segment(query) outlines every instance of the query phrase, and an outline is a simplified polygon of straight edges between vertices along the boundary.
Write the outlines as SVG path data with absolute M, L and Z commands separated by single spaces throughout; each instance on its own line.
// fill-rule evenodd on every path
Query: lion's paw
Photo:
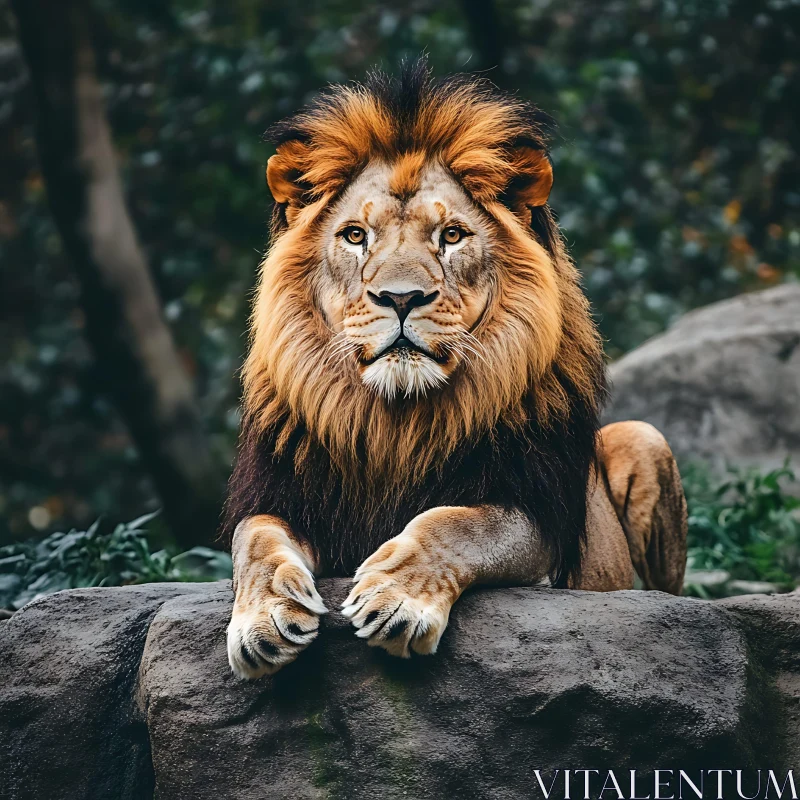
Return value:
M 269 584 L 264 586 L 258 578 L 249 582 L 240 580 L 231 620 L 227 632 L 227 647 L 229 663 L 234 674 L 243 679 L 253 679 L 273 674 L 296 658 L 303 649 L 316 638 L 319 627 L 319 616 L 328 611 L 316 589 L 311 573 L 302 566 L 286 562 L 277 567 Z
M 450 610 L 459 592 L 451 571 L 443 567 L 438 568 L 416 554 L 413 542 L 397 537 L 384 545 L 359 568 L 354 579 L 355 585 L 342 607 L 342 611 L 357 629 L 356 635 L 367 640 L 369 646 L 377 646 L 398 657 L 409 658 L 412 651 L 422 655 L 435 653 L 448 622 Z

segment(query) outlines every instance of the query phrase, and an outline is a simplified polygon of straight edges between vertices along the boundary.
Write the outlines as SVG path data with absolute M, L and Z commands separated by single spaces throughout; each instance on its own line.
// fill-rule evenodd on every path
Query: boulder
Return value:
M 604 419 L 605 423 L 633 418 L 648 421 L 662 431 L 679 459 L 705 459 L 718 469 L 727 464 L 755 464 L 769 469 L 781 465 L 788 454 L 800 467 L 800 284 L 787 284 L 763 291 L 744 295 L 688 313 L 665 333 L 652 339 L 611 365 L 609 372 L 612 386 L 612 400 Z
M 754 655 L 754 661 L 762 666 L 772 678 L 776 692 L 775 707 L 778 711 L 781 723 L 784 727 L 782 751 L 785 761 L 796 769 L 800 766 L 800 612 L 800 589 L 788 595 L 756 595 L 728 598 L 718 601 L 717 605 L 738 619 Z
M 0 798 L 137 798 L 152 795 L 153 778 L 147 727 L 134 699 L 138 670 L 149 626 L 158 608 L 171 598 L 206 587 L 179 583 L 119 588 L 83 589 L 61 592 L 34 601 L 0 625 Z
M 603 594 L 530 588 L 485 590 L 468 593 L 457 604 L 437 655 L 398 661 L 356 639 L 344 618 L 333 612 L 325 618 L 319 638 L 297 661 L 274 676 L 250 683 L 236 680 L 227 667 L 224 635 L 233 599 L 229 582 L 197 585 L 165 585 L 63 592 L 28 605 L 0 628 L 0 796 L 13 799 L 122 797 L 276 799 L 331 798 L 538 798 L 534 770 L 594 768 L 637 769 L 779 768 L 798 756 L 797 716 L 800 681 L 800 594 L 708 602 L 637 590 Z M 327 579 L 319 588 L 332 609 L 347 594 L 347 581 Z

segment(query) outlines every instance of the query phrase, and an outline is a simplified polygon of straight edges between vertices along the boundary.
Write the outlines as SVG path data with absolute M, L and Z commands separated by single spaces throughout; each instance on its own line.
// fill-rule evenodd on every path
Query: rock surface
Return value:
M 652 423 L 665 435 L 678 458 L 703 458 L 721 468 L 726 461 L 733 464 L 756 464 L 770 468 L 781 465 L 788 454 L 800 465 L 800 285 L 788 284 L 764 291 L 744 295 L 688 313 L 664 334 L 655 337 L 610 366 L 613 398 L 604 422 L 638 418 Z
M 136 587 L 74 590 L 51 595 L 30 604 L 0 626 L 0 798 L 134 798 L 152 796 L 153 780 L 147 729 L 134 700 L 137 673 L 150 623 L 159 608 L 171 598 L 206 587 L 190 584 L 154 584 Z
M 291 800 L 306 798 L 538 798 L 533 770 L 592 768 L 730 768 L 799 766 L 798 703 L 800 696 L 800 594 L 706 602 L 647 592 L 588 593 L 525 588 L 473 592 L 458 601 L 438 655 L 399 662 L 357 640 L 341 615 L 326 616 L 319 639 L 297 661 L 273 677 L 246 684 L 230 675 L 225 656 L 225 631 L 232 600 L 229 582 L 197 585 L 163 585 L 64 592 L 33 603 L 0 626 L 0 791 L 2 798 L 277 798 Z M 330 580 L 319 586 L 330 607 L 346 595 L 347 582 Z

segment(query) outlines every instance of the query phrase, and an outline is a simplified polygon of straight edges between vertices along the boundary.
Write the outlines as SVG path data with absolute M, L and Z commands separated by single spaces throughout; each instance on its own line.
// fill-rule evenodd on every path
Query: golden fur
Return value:
M 682 590 L 686 561 L 687 507 L 676 462 L 664 437 L 648 423 L 627 421 L 604 426 L 600 433 L 599 459 L 602 494 L 607 495 L 624 532 L 632 563 L 645 588 L 680 594 Z M 587 549 L 591 550 L 591 527 Z
M 272 673 L 294 659 L 315 636 L 325 607 L 313 579 L 323 572 L 356 575 L 344 609 L 361 638 L 398 656 L 435 653 L 453 604 L 464 590 L 478 584 L 548 584 L 603 591 L 633 587 L 634 566 L 647 586 L 680 592 L 685 560 L 686 512 L 677 469 L 663 437 L 643 422 L 597 429 L 604 388 L 601 345 L 579 282 L 546 203 L 553 180 L 542 117 L 532 108 L 468 77 L 434 85 L 425 71 L 393 83 L 378 75 L 364 86 L 338 87 L 279 129 L 277 153 L 268 161 L 268 182 L 276 202 L 273 242 L 261 268 L 246 365 L 243 432 L 226 511 L 233 549 L 235 602 L 228 634 L 229 663 L 236 674 L 249 679 Z M 442 378 L 402 397 L 371 390 L 366 371 L 393 357 L 410 359 L 408 341 L 401 356 L 342 348 L 341 332 L 354 341 L 380 312 L 396 344 L 426 319 L 439 345 L 453 328 L 479 348 L 474 359 L 447 359 L 437 350 L 413 353 Z M 462 216 L 474 223 L 459 252 L 436 249 L 437 226 L 451 226 L 453 196 Z M 357 292 L 346 293 L 329 253 L 346 252 Z M 390 297 L 417 298 L 417 317 L 381 301 L 383 288 Z M 355 220 L 360 240 L 341 243 Z M 383 266 L 385 284 L 370 283 Z
M 278 235 L 264 261 L 251 326 L 251 347 L 244 371 L 246 413 L 264 430 L 282 420 L 281 446 L 301 421 L 308 433 L 323 444 L 343 470 L 358 456 L 358 441 L 373 443 L 366 455 L 371 473 L 386 476 L 423 472 L 445 459 L 463 439 L 503 422 L 513 427 L 524 423 L 530 412 L 521 399 L 536 386 L 536 414 L 544 425 L 554 415 L 565 414 L 568 403 L 561 383 L 552 376 L 557 369 L 592 402 L 600 401 L 594 366 L 601 347 L 574 269 L 559 242 L 551 254 L 529 233 L 530 211 L 525 204 L 543 204 L 552 179 L 545 152 L 529 147 L 514 147 L 515 141 L 542 135 L 523 117 L 524 108 L 510 99 L 489 95 L 479 80 L 459 85 L 444 101 L 434 95 L 420 111 L 411 132 L 399 130 L 397 120 L 383 108 L 379 97 L 359 87 L 339 89 L 312 115 L 294 120 L 306 138 L 283 143 L 269 163 L 269 182 L 277 201 L 286 203 L 289 228 Z M 402 195 L 413 192 L 424 164 L 435 160 L 446 166 L 496 223 L 499 278 L 489 307 L 473 333 L 482 343 L 484 357 L 460 374 L 432 402 L 406 407 L 389 406 L 355 379 L 351 362 L 331 360 L 325 350 L 334 336 L 319 314 L 313 313 L 314 297 L 308 276 L 321 255 L 319 218 L 360 170 L 376 158 L 393 164 L 392 190 Z M 523 165 L 537 178 L 515 189 L 511 184 Z M 501 201 L 509 189 L 515 190 L 516 214 Z

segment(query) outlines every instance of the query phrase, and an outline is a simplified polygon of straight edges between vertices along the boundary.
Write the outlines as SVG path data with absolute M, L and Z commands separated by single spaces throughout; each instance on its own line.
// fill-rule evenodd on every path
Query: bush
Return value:
M 797 586 L 800 577 L 800 500 L 787 492 L 786 485 L 794 481 L 796 477 L 787 462 L 783 467 L 764 473 L 756 469 L 729 469 L 727 479 L 714 480 L 705 466 L 691 465 L 684 470 L 683 482 L 689 509 L 688 559 L 684 594 L 705 597 L 738 593 L 735 581 L 753 581 L 770 583 L 776 591 L 789 590 Z
M 173 554 L 163 549 L 151 553 L 144 527 L 157 514 L 148 514 L 129 523 L 117 525 L 111 532 L 103 533 L 98 519 L 87 531 L 72 530 L 67 533 L 55 533 L 40 541 L 29 541 L 0 547 L 0 608 L 18 609 L 35 598 L 64 589 L 100 586 L 117 586 L 138 583 L 170 581 L 209 581 L 231 577 L 232 566 L 229 554 L 203 547 L 195 547 L 183 553 Z

